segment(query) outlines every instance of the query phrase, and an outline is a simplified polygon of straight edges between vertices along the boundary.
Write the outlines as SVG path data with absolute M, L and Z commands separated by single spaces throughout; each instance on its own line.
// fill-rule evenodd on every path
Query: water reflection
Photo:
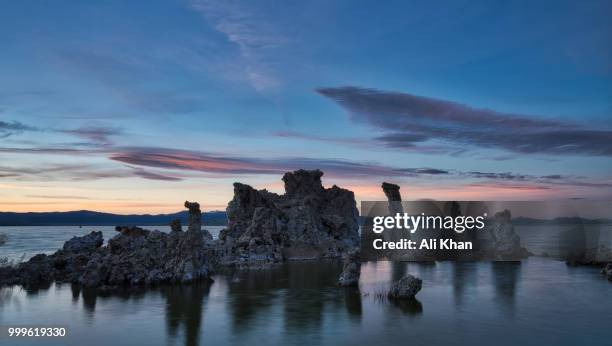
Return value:
M 168 333 L 170 337 L 176 338 L 179 327 L 183 325 L 185 332 L 185 345 L 190 346 L 198 345 L 202 320 L 204 302 L 210 291 L 210 282 L 203 282 L 191 285 L 184 285 L 164 287 L 161 288 L 161 294 L 166 300 L 166 321 Z
M 361 300 L 362 295 L 358 287 L 346 287 L 342 289 L 344 292 L 344 300 L 346 309 L 349 315 L 353 320 L 357 322 L 361 320 L 362 310 L 362 298 Z
M 423 310 L 422 303 L 417 299 L 412 299 L 410 300 L 389 300 L 390 304 L 398 308 L 405 314 L 409 316 L 413 316 L 422 314 Z
M 395 262 L 391 262 L 392 270 L 391 279 L 392 281 L 396 281 L 400 279 L 406 275 L 407 262 L 399 261 Z
M 563 336 L 567 344 L 579 342 L 570 336 L 591 331 L 592 339 L 609 332 L 605 317 L 611 308 L 612 292 L 610 284 L 599 276 L 596 269 L 567 272 L 565 264 L 548 259 L 535 258 L 523 263 L 439 262 L 434 265 L 410 262 L 366 262 L 362 267 L 362 278 L 359 288 L 340 288 L 335 284 L 342 266 L 336 262 L 294 262 L 268 270 L 230 272 L 217 275 L 214 283 L 172 286 L 108 293 L 66 285 L 54 285 L 50 288 L 28 289 L 0 289 L 0 318 L 16 323 L 49 323 L 49 316 L 57 315 L 58 323 L 69 325 L 73 333 L 94 345 L 125 344 L 127 339 L 136 344 L 173 344 L 196 345 L 208 343 L 228 345 L 264 342 L 269 345 L 349 344 L 360 345 L 372 344 L 373 340 L 387 344 L 410 339 L 416 332 L 423 344 L 468 344 L 474 341 L 473 334 L 484 322 L 490 335 L 506 335 L 508 328 L 512 328 L 514 337 L 525 331 L 524 339 L 501 340 L 502 345 L 529 344 L 529 327 L 546 320 L 545 330 L 535 330 L 547 345 L 559 340 L 550 337 L 574 328 L 573 334 Z M 390 283 L 408 273 L 423 278 L 423 288 L 415 301 L 388 301 L 385 294 Z M 439 328 L 441 324 L 459 322 L 463 327 L 452 329 Z M 582 316 L 569 326 L 560 316 L 577 316 Z M 582 290 L 583 295 L 576 296 L 576 290 Z
M 514 313 L 515 307 L 516 286 L 521 272 L 521 262 L 507 261 L 509 262 L 492 262 L 492 278 L 495 291 L 495 298 L 502 309 L 506 309 L 510 313 Z
M 245 333 L 258 324 L 254 322 L 266 314 L 270 314 L 272 309 L 281 307 L 283 316 L 283 328 L 288 335 L 308 331 L 314 334 L 321 329 L 324 314 L 344 309 L 353 321 L 359 321 L 362 313 L 361 294 L 358 288 L 337 288 L 337 280 L 341 270 L 341 264 L 336 261 L 322 261 L 320 262 L 292 262 L 267 270 L 249 270 L 237 272 L 230 275 L 231 281 L 227 293 L 227 300 L 229 308 L 232 312 L 232 328 L 235 334 Z
M 473 262 L 456 262 L 452 264 L 452 276 L 453 294 L 456 306 L 462 306 L 464 303 L 468 293 L 468 289 L 477 285 L 478 274 L 477 271 L 477 263 Z

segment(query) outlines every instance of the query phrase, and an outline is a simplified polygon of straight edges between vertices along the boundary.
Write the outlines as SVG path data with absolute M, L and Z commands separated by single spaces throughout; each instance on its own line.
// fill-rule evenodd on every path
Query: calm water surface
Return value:
M 61 325 L 67 327 L 69 336 L 62 339 L 0 339 L 0 344 L 13 345 L 233 345 L 254 344 L 277 345 L 374 345 L 397 344 L 424 345 L 472 345 L 476 343 L 502 345 L 610 345 L 612 338 L 612 284 L 601 276 L 598 269 L 585 267 L 573 268 L 553 259 L 533 257 L 521 263 L 439 262 L 435 264 L 371 262 L 363 264 L 360 289 L 342 289 L 335 286 L 341 267 L 336 261 L 293 262 L 265 271 L 229 272 L 216 275 L 212 284 L 185 285 L 111 294 L 98 294 L 94 291 L 82 291 L 68 285 L 52 285 L 47 288 L 28 291 L 17 287 L 0 289 L 0 325 Z M 396 304 L 379 297 L 393 280 L 407 273 L 423 278 L 423 289 L 417 296 L 419 302 Z

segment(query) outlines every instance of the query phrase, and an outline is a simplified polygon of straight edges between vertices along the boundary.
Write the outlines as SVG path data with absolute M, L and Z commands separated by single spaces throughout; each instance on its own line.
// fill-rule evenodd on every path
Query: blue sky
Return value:
M 221 209 L 232 196 L 232 182 L 241 181 L 282 193 L 281 174 L 290 168 L 322 168 L 326 185 L 339 184 L 355 191 L 358 199 L 381 199 L 380 182 L 384 180 L 400 183 L 405 199 L 553 199 L 579 197 L 610 197 L 612 163 L 612 30 L 609 18 L 612 6 L 608 1 L 571 2 L 567 1 L 455 1 L 447 4 L 409 1 L 338 1 L 234 2 L 230 1 L 64 2 L 21 1 L 4 3 L 0 12 L 0 159 L 0 210 L 48 210 L 97 209 L 119 212 L 174 211 L 187 199 L 200 200 L 206 209 Z

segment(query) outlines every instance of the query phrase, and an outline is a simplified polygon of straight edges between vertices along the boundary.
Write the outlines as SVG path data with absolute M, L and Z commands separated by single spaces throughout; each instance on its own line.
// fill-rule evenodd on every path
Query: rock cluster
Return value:
M 393 283 L 388 293 L 388 298 L 395 299 L 414 299 L 416 294 L 421 290 L 422 286 L 422 280 L 409 274 Z
M 104 244 L 101 232 L 92 232 L 86 236 L 76 237 L 66 242 L 63 248 L 51 255 L 40 254 L 14 267 L 8 266 L 0 267 L 0 285 L 20 284 L 28 287 L 49 283 L 53 281 L 74 283 L 89 287 L 105 287 L 110 288 L 127 285 L 151 285 L 166 282 L 188 282 L 209 277 L 215 266 L 235 265 L 239 267 L 255 267 L 293 259 L 340 258 L 359 246 L 358 223 L 358 213 L 353 192 L 334 186 L 328 190 L 321 185 L 322 172 L 300 170 L 284 174 L 286 194 L 279 195 L 238 183 L 234 184 L 234 197 L 227 207 L 229 226 L 221 232 L 218 240 L 214 240 L 211 234 L 202 228 L 200 207 L 198 203 L 186 201 L 184 205 L 189 211 L 187 230 L 183 233 L 180 220 L 173 220 L 170 225 L 172 231 L 168 233 L 131 226 L 116 226 L 117 235 Z M 357 272 L 352 271 L 347 280 L 354 280 L 359 277 L 357 265 Z
M 605 266 L 608 262 L 612 262 L 612 249 L 602 244 L 600 244 L 597 246 L 586 249 L 578 247 L 578 248 L 563 254 L 562 255 L 568 265 L 573 266 L 578 266 L 582 265 L 589 266 Z
M 344 287 L 353 286 L 357 286 L 359 281 L 360 276 L 361 266 L 360 254 L 358 250 L 355 250 L 350 252 L 345 256 L 343 265 L 343 269 L 338 282 L 339 285 Z
M 358 212 L 353 192 L 338 187 L 324 188 L 321 182 L 322 172 L 318 170 L 300 170 L 284 174 L 285 195 L 279 195 L 263 190 L 257 190 L 246 184 L 234 183 L 234 197 L 227 207 L 228 227 L 220 233 L 218 249 L 219 260 L 222 264 L 251 267 L 264 266 L 285 260 L 299 259 L 338 258 L 359 246 L 358 221 Z
M 195 280 L 209 278 L 212 270 L 213 247 L 212 238 L 208 232 L 192 227 L 186 232 L 176 231 L 165 233 L 156 230 L 152 231 L 133 227 L 117 227 L 118 234 L 109 240 L 108 244 L 103 246 L 102 232 L 93 232 L 81 237 L 75 237 L 65 243 L 63 248 L 51 255 L 40 254 L 17 266 L 0 268 L 0 285 L 20 284 L 24 286 L 33 286 L 47 284 L 53 281 L 74 283 L 89 287 L 111 288 L 126 285 L 150 285 L 165 282 L 190 282 Z

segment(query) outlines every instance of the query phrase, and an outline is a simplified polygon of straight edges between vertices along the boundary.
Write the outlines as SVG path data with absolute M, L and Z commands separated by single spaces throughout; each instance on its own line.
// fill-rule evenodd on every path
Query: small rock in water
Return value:
M 417 293 L 421 290 L 422 284 L 422 280 L 409 274 L 394 283 L 391 287 L 388 293 L 388 297 L 392 299 L 413 299 Z
M 181 222 L 179 219 L 174 219 L 170 224 L 171 231 L 176 232 L 180 232 L 182 231 L 182 227 Z

